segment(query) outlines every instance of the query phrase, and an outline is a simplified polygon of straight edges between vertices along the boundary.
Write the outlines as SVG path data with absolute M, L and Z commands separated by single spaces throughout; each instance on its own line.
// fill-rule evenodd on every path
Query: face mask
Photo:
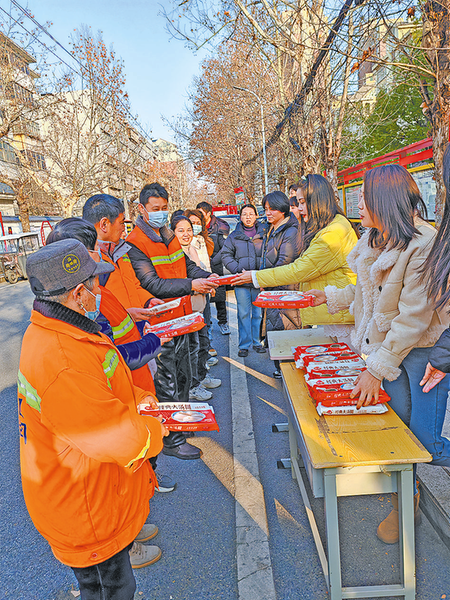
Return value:
M 201 234 L 202 230 L 202 226 L 197 224 L 193 224 L 192 227 L 193 231 L 193 235 L 196 236 L 200 234 Z
M 100 313 L 101 295 L 102 294 L 93 294 L 88 288 L 84 286 L 86 290 L 90 294 L 96 299 L 96 309 L 93 311 L 87 311 L 82 307 L 84 311 L 86 317 L 94 321 L 96 320 Z
M 148 218 L 148 222 L 149 226 L 156 229 L 160 229 L 162 227 L 167 223 L 169 214 L 168 211 L 163 211 L 149 212 L 145 209 L 144 209 L 147 214 Z

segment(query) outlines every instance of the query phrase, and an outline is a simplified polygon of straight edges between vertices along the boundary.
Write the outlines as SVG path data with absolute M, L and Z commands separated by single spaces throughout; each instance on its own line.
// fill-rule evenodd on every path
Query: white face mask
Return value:
M 144 208 L 147 215 L 147 222 L 149 226 L 156 229 L 160 229 L 162 227 L 167 224 L 169 213 L 168 211 L 161 211 L 149 212 Z
M 202 226 L 194 223 L 193 225 L 192 223 L 193 235 L 196 236 L 200 234 L 201 234 L 202 230 Z

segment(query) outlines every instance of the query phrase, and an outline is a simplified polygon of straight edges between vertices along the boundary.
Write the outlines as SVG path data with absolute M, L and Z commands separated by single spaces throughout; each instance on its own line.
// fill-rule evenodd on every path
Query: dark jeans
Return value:
M 131 544 L 112 557 L 99 564 L 83 568 L 78 568 L 72 567 L 76 578 L 78 580 L 81 596 L 81 600 L 133 600 L 136 585 L 129 557 L 129 550 L 132 546 L 132 542 Z
M 219 324 L 226 324 L 227 322 L 227 314 L 226 301 L 224 300 L 225 301 L 216 300 L 215 302 L 217 314 L 217 320 Z

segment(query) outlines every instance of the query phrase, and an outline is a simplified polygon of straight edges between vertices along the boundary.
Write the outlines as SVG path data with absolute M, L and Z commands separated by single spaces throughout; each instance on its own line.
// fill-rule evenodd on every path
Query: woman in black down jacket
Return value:
M 265 228 L 263 224 L 257 221 L 257 212 L 255 207 L 249 203 L 240 208 L 240 221 L 235 229 L 227 238 L 221 252 L 222 263 L 232 274 L 239 273 L 245 270 L 252 270 L 259 269 L 265 233 Z M 257 307 L 252 304 L 259 292 L 251 283 L 235 288 L 238 317 L 239 347 L 238 356 L 246 357 L 252 344 L 256 352 L 266 352 L 260 343 L 260 328 L 262 316 L 261 308 Z
M 291 213 L 289 200 L 283 192 L 275 191 L 270 193 L 263 198 L 263 205 L 269 226 L 265 240 L 260 269 L 276 267 L 291 263 L 299 257 L 301 249 L 301 234 L 297 218 Z M 292 309 L 266 309 L 266 330 L 269 331 L 300 328 L 301 324 L 298 310 Z M 279 369 L 279 361 L 275 361 L 275 367 L 274 378 L 281 378 L 281 373 Z M 295 289 L 296 285 L 288 285 L 269 289 L 275 290 L 280 289 Z

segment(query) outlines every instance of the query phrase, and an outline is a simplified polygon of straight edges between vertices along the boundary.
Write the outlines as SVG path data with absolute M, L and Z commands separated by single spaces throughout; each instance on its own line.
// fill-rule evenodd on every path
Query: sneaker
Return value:
M 281 371 L 277 370 L 275 372 L 274 370 L 273 377 L 276 379 L 281 379 L 282 377 Z
M 218 358 L 214 357 L 210 357 L 206 362 L 206 364 L 210 367 L 217 365 L 219 361 L 218 362 Z
M 174 491 L 176 489 L 177 483 L 169 476 L 165 474 L 155 471 L 156 478 L 158 483 L 158 487 L 155 487 L 155 490 L 161 493 L 166 493 Z
M 258 353 L 266 353 L 266 349 L 263 346 L 259 345 L 254 345 L 256 346 L 253 346 L 254 351 Z
M 231 333 L 231 332 L 227 323 L 223 323 L 225 324 L 219 324 L 219 329 L 222 335 L 230 335 Z
M 149 540 L 156 536 L 158 533 L 158 528 L 156 525 L 150 524 L 144 524 L 141 530 L 135 539 L 135 542 L 141 543 Z
M 200 449 L 186 442 L 178 446 L 171 448 L 164 446 L 162 451 L 165 455 L 169 456 L 173 456 L 180 459 L 185 460 L 191 460 L 198 459 L 203 455 Z
M 219 387 L 222 383 L 220 379 L 216 378 L 212 378 L 211 375 L 208 374 L 201 383 L 201 386 L 208 389 L 213 389 Z
M 208 352 L 209 352 L 209 355 L 213 357 L 217 356 L 217 352 L 214 348 L 210 348 Z
M 133 569 L 142 568 L 150 565 L 158 561 L 161 557 L 162 553 L 159 547 L 155 546 L 150 546 L 144 545 L 140 543 L 134 542 L 132 547 L 129 552 L 130 560 L 131 565 Z
M 195 400 L 202 401 L 202 402 L 210 400 L 213 396 L 211 392 L 210 392 L 201 385 L 199 385 L 189 391 L 189 399 Z
M 240 349 L 238 352 L 238 357 L 247 357 L 248 355 L 248 349 Z

